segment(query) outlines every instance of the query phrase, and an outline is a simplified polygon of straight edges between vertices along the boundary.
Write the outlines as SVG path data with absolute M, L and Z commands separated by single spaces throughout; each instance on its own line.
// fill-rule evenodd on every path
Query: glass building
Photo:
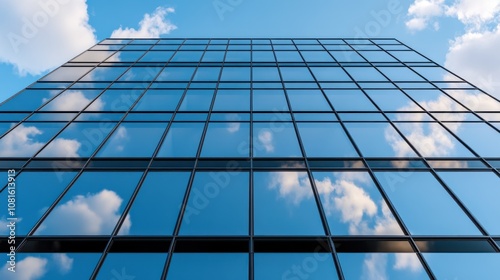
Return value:
M 387 39 L 106 39 L 0 104 L 0 169 L 2 176 L 0 199 L 0 246 L 3 253 L 0 279 L 216 279 L 220 280 L 387 279 L 498 279 L 500 258 L 500 102 L 399 41 Z M 15 273 L 8 271 L 15 264 Z

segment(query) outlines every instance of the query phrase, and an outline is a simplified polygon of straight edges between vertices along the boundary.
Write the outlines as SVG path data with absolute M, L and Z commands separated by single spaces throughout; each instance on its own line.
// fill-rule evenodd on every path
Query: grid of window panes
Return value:
M 0 246 L 5 253 L 10 251 L 7 203 L 10 194 L 7 182 L 8 170 L 15 170 L 17 269 L 37 268 L 41 279 L 107 279 L 129 277 L 140 279 L 372 279 L 463 279 L 496 279 L 500 254 L 500 144 L 500 102 L 494 98 L 395 39 L 105 39 L 0 105 L 0 167 L 5 179 L 0 199 L 5 206 L 1 213 Z

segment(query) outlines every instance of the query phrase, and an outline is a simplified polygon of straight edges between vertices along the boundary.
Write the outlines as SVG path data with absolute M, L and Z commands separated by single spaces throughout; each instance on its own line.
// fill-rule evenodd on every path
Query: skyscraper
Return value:
M 0 105 L 0 166 L 2 175 L 0 244 L 6 260 L 0 273 L 2 279 L 70 279 L 288 279 L 497 279 L 500 260 L 500 101 L 395 39 L 105 39 Z

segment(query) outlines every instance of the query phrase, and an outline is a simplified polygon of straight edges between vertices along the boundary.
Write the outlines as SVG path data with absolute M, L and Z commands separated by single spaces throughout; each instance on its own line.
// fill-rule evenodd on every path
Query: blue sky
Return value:
M 79 0 L 32 0 L 16 1 L 0 0 L 0 78 L 0 102 L 28 85 L 52 69 L 67 61 L 97 42 L 113 35 L 151 37 L 395 37 L 494 95 L 500 97 L 500 84 L 497 78 L 500 74 L 500 58 L 495 51 L 500 45 L 500 30 L 498 24 L 500 17 L 500 0 L 416 0 L 412 1 L 394 0 L 372 1 L 320 0 L 307 1 L 221 0 L 162 1 L 158 0 L 138 1 L 127 0 L 115 1 Z

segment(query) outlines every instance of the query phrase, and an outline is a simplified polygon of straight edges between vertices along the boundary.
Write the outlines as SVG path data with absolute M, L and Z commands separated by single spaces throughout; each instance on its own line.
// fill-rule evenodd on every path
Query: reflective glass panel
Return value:
M 286 99 L 283 90 L 253 90 L 253 111 L 288 111 L 288 107 Z
M 221 122 L 219 123 L 210 123 L 205 136 L 203 146 L 201 153 L 202 157 L 249 157 L 249 143 L 250 127 L 249 123 L 237 122 Z
M 224 67 L 221 76 L 220 81 L 250 81 L 250 68 L 248 67 Z
M 276 58 L 278 62 L 301 62 L 303 61 L 298 51 L 275 51 Z
M 281 81 L 280 76 L 277 68 L 275 67 L 252 67 L 252 77 L 253 81 Z
M 254 234 L 259 235 L 323 235 L 325 234 L 311 186 L 307 172 L 288 172 L 254 172 Z
M 310 62 L 334 62 L 334 60 L 332 57 L 328 52 L 324 51 L 301 51 L 301 53 L 305 61 Z
M 182 90 L 148 90 L 141 98 L 138 103 L 134 106 L 133 111 L 173 111 L 176 109 L 184 91 Z
M 180 235 L 215 235 L 219 236 L 228 235 L 249 235 L 249 174 L 246 172 L 231 172 L 221 171 L 219 172 L 198 172 L 196 173 L 187 204 L 184 213 L 180 230 Z
M 287 94 L 289 98 L 292 110 L 297 111 L 332 111 L 332 110 L 328 103 L 323 94 L 320 90 L 286 90 Z
M 358 155 L 339 123 L 330 123 L 325 122 L 323 123 L 299 123 L 297 124 L 302 142 L 304 146 L 305 152 L 308 157 L 357 157 Z
M 40 107 L 50 99 L 59 93 L 60 93 L 60 90 L 33 90 L 27 89 L 16 95 L 4 103 L 0 107 L 0 111 L 33 111 Z
M 144 87 L 145 87 L 152 81 L 156 78 L 158 74 L 158 73 L 164 68 L 160 66 L 154 67 L 145 67 L 135 66 L 126 71 L 118 80 L 118 81 L 123 82 L 142 82 Z
M 284 81 L 314 81 L 314 80 L 311 74 L 307 68 L 301 67 L 280 67 L 281 74 Z
M 170 60 L 173 62 L 199 62 L 203 54 L 203 51 L 177 51 L 173 58 Z
M 379 70 L 392 81 L 424 81 L 424 79 L 414 72 L 409 68 L 405 67 L 378 67 Z
M 66 81 L 70 82 L 78 80 L 80 77 L 84 75 L 92 69 L 94 68 L 92 67 L 61 67 L 57 69 L 50 73 L 46 76 L 40 79 L 40 81 L 49 81 L 62 82 Z
M 452 135 L 447 131 L 438 123 L 412 122 L 414 123 L 395 123 L 396 126 L 421 155 L 425 157 L 473 157 L 473 154 L 465 147 Z
M 216 96 L 214 105 L 212 111 L 250 111 L 250 90 L 218 90 Z
M 409 95 L 421 106 L 425 109 L 429 111 L 465 111 L 466 109 L 462 106 L 438 90 L 404 90 Z
M 226 54 L 225 61 L 228 62 L 250 62 L 250 52 L 248 51 L 228 51 Z
M 202 59 L 202 62 L 221 62 L 224 60 L 225 52 L 223 51 L 206 51 Z M 225 49 L 225 45 L 224 48 L 222 49 Z
M 196 72 L 195 76 L 193 77 L 193 81 L 218 81 L 221 68 L 219 67 L 199 67 Z
M 113 51 L 106 51 L 102 50 L 104 51 L 87 51 L 70 61 L 73 62 L 101 62 L 110 56 L 115 52 Z
M 182 101 L 181 105 L 179 109 L 181 111 L 208 111 L 210 107 L 212 100 L 214 92 L 213 90 L 188 90 L 185 95 Z
M 415 157 L 416 153 L 412 149 L 390 124 L 386 123 L 345 123 L 346 128 L 363 155 L 367 157 Z
M 368 173 L 364 172 L 314 172 L 315 184 L 321 199 L 330 229 L 333 235 L 404 235 L 397 221 Z
M 167 274 L 167 280 L 203 279 L 234 280 L 248 280 L 248 254 L 238 253 L 174 253 Z
M 151 157 L 158 144 L 167 124 L 165 123 L 145 123 L 135 122 L 133 123 L 122 123 L 114 132 L 99 151 L 95 157 Z
M 122 279 L 160 279 L 163 271 L 167 255 L 166 253 L 108 253 L 102 265 L 96 278 L 97 280 Z
M 293 124 L 288 122 L 273 122 L 269 123 L 253 123 L 253 153 L 254 157 L 298 157 L 302 156 Z
M 275 57 L 272 51 L 253 51 L 252 54 L 252 58 L 253 62 L 275 62 Z
M 24 123 L 16 127 L 0 139 L 0 157 L 31 157 L 43 147 L 55 134 L 61 130 L 65 123 L 47 123 L 35 122 L 33 123 Z
M 53 210 L 49 214 L 35 233 L 35 235 L 109 235 L 114 228 L 141 175 L 141 172 L 84 172 L 77 180 Z M 134 221 L 127 216 L 122 227 L 125 232 L 129 230 L 131 225 Z
M 138 61 L 141 62 L 164 62 L 169 61 L 172 56 L 174 53 L 174 51 L 149 51 Z
M 6 280 L 17 280 L 21 279 L 25 280 L 57 280 L 72 279 L 79 280 L 90 279 L 94 268 L 99 260 L 101 253 L 16 253 L 16 272 L 8 271 L 5 266 L 0 273 L 0 278 Z
M 378 105 L 381 110 L 388 111 L 422 111 L 422 109 L 416 105 L 413 101 L 406 96 L 399 90 L 364 90 L 372 100 Z
M 105 61 L 108 62 L 134 62 L 138 60 L 144 53 L 144 51 L 118 51 L 112 56 Z
M 416 235 L 480 235 L 479 231 L 438 181 L 428 172 L 374 172 L 377 178 L 411 234 Z
M 18 220 L 16 223 L 16 234 L 20 236 L 28 234 L 35 224 L 52 204 L 55 200 L 74 177 L 77 173 L 73 172 L 31 172 L 27 171 L 20 174 L 16 179 L 16 200 L 23 203 L 16 203 L 16 216 Z M 0 229 L 0 236 L 6 236 L 9 234 L 9 228 L 3 225 Z M 1 200 L 7 202 L 8 190 L 4 190 L 0 195 Z M 9 223 L 4 213 L 0 217 L 0 223 L 7 225 Z
M 86 108 L 85 111 L 127 111 L 134 103 L 140 96 L 143 92 L 143 90 L 110 90 L 105 91 Z
M 116 123 L 101 121 L 103 122 L 83 123 L 72 123 L 66 128 L 39 153 L 36 157 L 64 157 L 68 158 L 85 157 L 91 156 L 95 150 L 106 137 L 116 124 Z
M 438 172 L 439 176 L 464 204 L 486 230 L 490 235 L 500 235 L 500 224 L 497 222 L 500 221 L 500 206 L 498 203 L 498 197 L 500 197 L 500 180 L 497 175 L 491 172 Z
M 172 235 L 175 227 L 190 175 L 190 172 L 149 172 L 138 193 L 128 213 L 128 217 L 135 222 L 131 224 L 123 224 L 118 234 L 121 235 Z
M 332 104 L 335 110 L 340 111 L 379 111 L 373 104 L 365 95 L 361 90 L 325 90 L 325 93 Z
M 338 255 L 339 259 L 345 279 L 378 279 L 382 280 L 391 279 L 412 279 L 419 280 L 430 279 L 427 275 L 420 261 L 415 253 L 339 253 Z
M 498 278 L 499 269 L 498 268 L 498 263 L 500 263 L 500 254 L 496 253 L 423 253 L 423 255 L 434 275 L 439 279 L 476 279 L 493 280 Z
M 475 111 L 500 111 L 500 103 L 491 97 L 477 90 L 445 90 L 446 94 L 447 93 L 469 109 Z
M 80 79 L 80 81 L 85 81 L 89 82 L 98 81 L 113 81 L 120 77 L 126 70 L 127 72 L 128 67 L 98 67 L 93 70 Z
M 194 67 L 182 67 L 166 66 L 157 78 L 156 81 L 170 81 L 174 82 L 183 81 L 190 81 L 196 68 Z
M 318 81 L 326 81 L 330 82 L 335 81 L 352 81 L 342 68 L 338 67 L 310 67 L 311 70 Z
M 457 122 L 452 123 L 445 123 L 444 125 L 454 132 L 454 133 L 482 157 L 500 157 L 500 133 L 493 128 L 484 123 L 475 123 Z M 478 137 L 479 134 L 482 137 Z
M 255 265 L 254 275 L 255 279 L 262 280 L 287 279 L 301 279 L 318 280 L 329 279 L 333 280 L 338 278 L 337 272 L 333 260 L 331 253 L 255 253 L 254 258 L 254 267 Z
M 349 73 L 354 80 L 359 81 L 387 81 L 387 79 L 374 68 L 368 67 L 345 67 L 344 69 Z
M 159 152 L 157 156 L 160 157 L 195 157 L 198 149 L 201 137 L 205 123 L 188 123 L 174 122 L 169 129 L 164 141 Z
M 98 90 L 83 90 L 79 91 L 73 90 L 67 90 L 58 96 L 42 108 L 41 111 L 80 111 L 93 101 L 96 96 L 102 91 Z M 98 106 L 97 104 L 92 106 Z

